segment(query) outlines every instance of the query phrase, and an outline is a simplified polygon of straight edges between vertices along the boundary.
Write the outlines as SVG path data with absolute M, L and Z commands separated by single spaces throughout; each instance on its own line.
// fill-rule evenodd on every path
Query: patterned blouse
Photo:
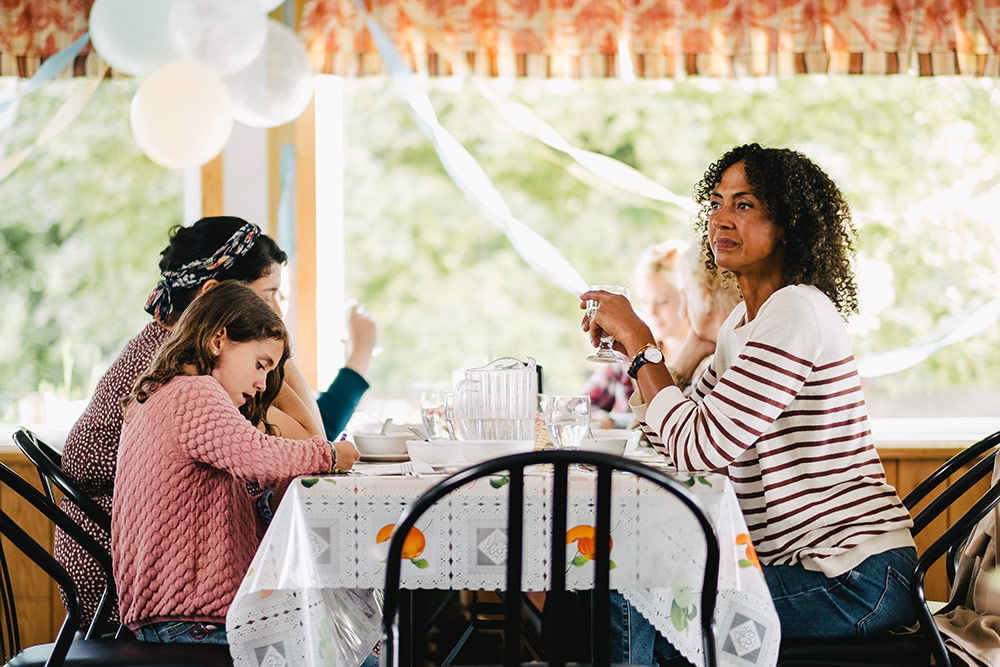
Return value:
M 131 392 L 140 375 L 146 371 L 158 349 L 171 333 L 154 322 L 150 322 L 138 335 L 128 342 L 119 356 L 101 379 L 90 402 L 67 436 L 62 459 L 64 472 L 73 480 L 98 504 L 111 513 L 119 441 L 123 420 L 122 402 Z M 55 536 L 54 556 L 67 570 L 79 590 L 82 604 L 82 625 L 89 624 L 106 585 L 102 570 L 96 561 L 71 538 L 58 529 Z M 110 537 L 94 524 L 73 502 L 63 498 L 61 508 L 101 544 L 110 550 Z M 118 622 L 117 607 L 111 621 Z

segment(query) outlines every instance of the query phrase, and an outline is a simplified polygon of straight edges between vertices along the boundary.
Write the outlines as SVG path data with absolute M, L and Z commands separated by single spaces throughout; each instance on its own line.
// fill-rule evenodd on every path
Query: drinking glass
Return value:
M 597 352 L 587 357 L 588 361 L 603 363 L 613 363 L 627 360 L 624 356 L 613 349 L 614 341 L 613 336 L 605 335 L 601 337 Z M 612 284 L 597 284 L 588 286 L 589 291 L 602 291 L 627 297 L 629 293 L 627 286 Z M 600 304 L 595 300 L 588 300 L 586 313 L 591 322 Z
M 447 407 L 449 391 L 424 391 L 420 397 L 420 407 L 422 421 L 427 437 L 431 440 L 454 439 L 450 424 L 447 419 Z
M 586 395 L 544 395 L 542 399 L 543 416 L 554 446 L 558 449 L 575 449 L 579 448 L 590 426 L 590 397 Z

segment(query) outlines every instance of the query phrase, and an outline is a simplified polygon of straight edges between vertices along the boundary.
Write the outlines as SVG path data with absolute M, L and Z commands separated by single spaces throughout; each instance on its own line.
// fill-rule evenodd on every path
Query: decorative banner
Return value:
M 100 77 L 89 78 L 86 83 L 63 103 L 43 129 L 35 141 L 19 151 L 0 160 L 0 183 L 31 155 L 35 148 L 49 140 L 62 131 L 72 123 L 82 111 L 94 94 L 104 77 L 103 73 Z
M 561 253 L 544 238 L 515 218 L 483 169 L 461 144 L 439 123 L 429 98 L 416 82 L 414 73 L 404 62 L 392 42 L 371 17 L 361 0 L 353 0 L 369 28 L 384 64 L 409 108 L 411 117 L 431 141 L 445 169 L 459 188 L 484 216 L 503 230 L 515 249 L 529 265 L 575 297 L 586 290 L 587 283 Z
M 13 102 L 33 92 L 52 79 L 75 59 L 90 40 L 88 31 L 81 36 L 71 44 L 45 60 L 28 82 L 24 89 L 12 97 L 0 102 L 0 113 L 4 112 Z

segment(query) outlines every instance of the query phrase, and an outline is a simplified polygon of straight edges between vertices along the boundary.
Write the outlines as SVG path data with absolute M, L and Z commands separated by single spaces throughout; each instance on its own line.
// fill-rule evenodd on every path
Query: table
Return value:
M 245 667 L 340 664 L 358 665 L 381 635 L 381 599 L 388 534 L 406 504 L 442 478 L 436 474 L 418 477 L 353 475 L 299 478 L 291 484 L 228 612 L 227 630 L 235 665 Z M 612 583 L 694 664 L 702 663 L 697 617 L 705 547 L 696 524 L 667 493 L 629 474 L 615 473 L 612 485 Z M 493 477 L 467 486 L 436 506 L 416 524 L 420 534 L 404 550 L 401 585 L 408 589 L 490 590 L 504 587 L 506 536 L 506 477 Z M 721 555 L 716 623 L 719 663 L 736 667 L 770 667 L 776 663 L 780 637 L 779 622 L 757 562 L 734 491 L 726 477 L 712 474 L 678 478 L 690 486 L 717 528 Z M 547 590 L 552 474 L 529 471 L 525 478 L 524 590 Z M 593 502 L 596 474 L 574 469 L 569 480 L 567 588 L 580 590 L 592 587 L 593 561 L 588 558 L 587 530 L 595 524 Z

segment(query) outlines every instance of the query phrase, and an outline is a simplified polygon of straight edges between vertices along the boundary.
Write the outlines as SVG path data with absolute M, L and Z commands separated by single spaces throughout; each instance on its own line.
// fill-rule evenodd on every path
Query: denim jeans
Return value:
M 175 643 L 228 644 L 225 627 L 221 625 L 193 622 L 176 621 L 156 623 L 140 627 L 133 632 L 139 641 L 148 642 Z M 360 667 L 379 667 L 380 661 L 378 657 L 370 653 Z
M 199 622 L 176 621 L 155 623 L 140 627 L 133 632 L 139 641 L 148 642 L 174 643 L 228 644 L 225 626 L 221 624 L 215 624 Z
M 917 560 L 915 548 L 901 548 L 869 557 L 855 568 L 837 577 L 829 578 L 820 572 L 810 571 L 795 565 L 763 566 L 763 573 L 780 620 L 782 637 L 791 638 L 825 637 L 864 637 L 880 634 L 900 625 L 912 623 L 916 617 L 909 594 L 909 583 Z M 611 632 L 611 662 L 651 665 L 678 657 L 678 653 L 620 593 L 612 591 L 610 628 Z

